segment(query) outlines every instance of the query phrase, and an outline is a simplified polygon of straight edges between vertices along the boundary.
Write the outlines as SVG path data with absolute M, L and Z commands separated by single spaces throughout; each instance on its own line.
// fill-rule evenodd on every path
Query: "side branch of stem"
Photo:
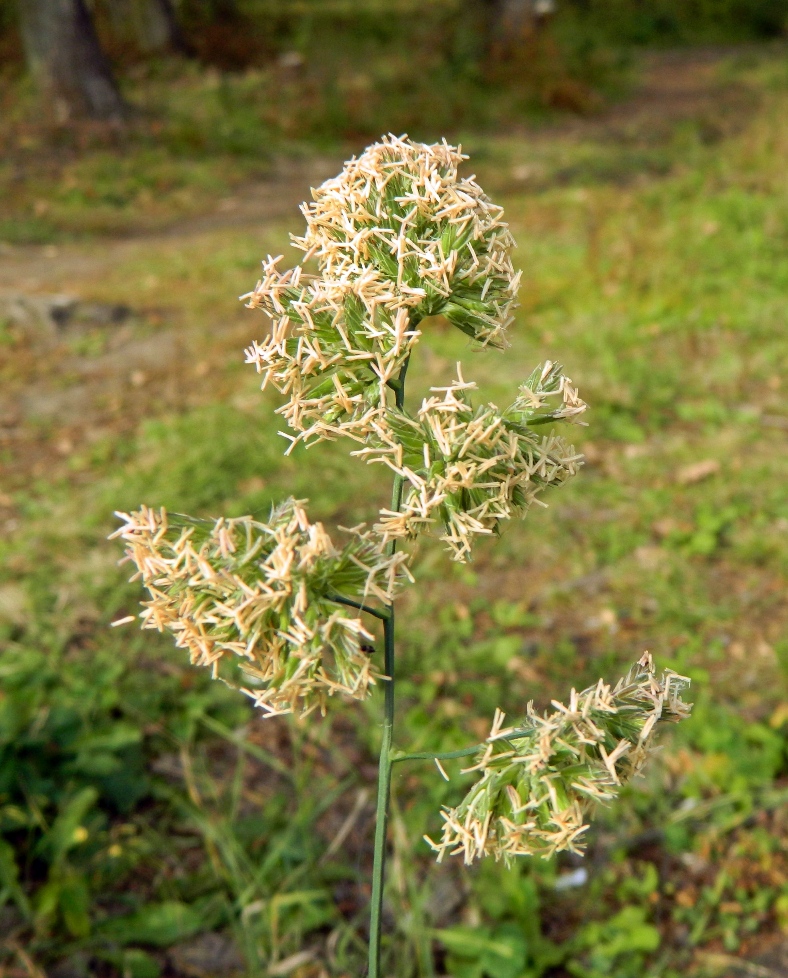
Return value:
M 333 602 L 354 608 L 367 613 L 385 622 L 389 619 L 391 614 L 389 608 L 377 609 L 340 595 L 330 595 L 329 598 Z
M 397 763 L 402 761 L 421 760 L 450 760 L 474 755 L 484 748 L 484 744 L 477 744 L 471 747 L 445 752 L 417 752 L 409 753 L 393 751 L 390 760 L 391 764 Z
M 392 751 L 391 760 L 392 765 L 401 761 L 422 760 L 450 760 L 474 755 L 485 748 L 488 744 L 498 741 L 510 742 L 533 734 L 533 728 L 526 727 L 506 731 L 501 735 L 493 736 L 483 742 L 469 747 L 446 752 L 414 752 Z

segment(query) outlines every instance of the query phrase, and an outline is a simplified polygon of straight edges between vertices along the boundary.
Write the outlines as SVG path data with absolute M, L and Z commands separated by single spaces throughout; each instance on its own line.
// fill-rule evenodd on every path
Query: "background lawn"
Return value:
M 589 404 L 588 428 L 574 430 L 587 462 L 577 478 L 464 566 L 453 565 L 437 543 L 421 542 L 414 567 L 418 583 L 401 601 L 398 745 L 450 751 L 486 736 L 496 706 L 515 720 L 532 698 L 540 708 L 601 676 L 613 680 L 648 648 L 659 664 L 692 677 L 693 718 L 669 734 L 646 774 L 594 822 L 587 857 L 502 865 L 435 864 L 421 835 L 440 831 L 439 806 L 457 802 L 467 779 L 452 761 L 447 784 L 430 764 L 400 765 L 396 770 L 386 925 L 391 978 L 449 975 L 459 978 L 624 978 L 784 974 L 788 920 L 788 332 L 788 63 L 783 46 L 653 52 L 632 61 L 621 97 L 589 117 L 545 115 L 503 129 L 459 124 L 445 131 L 472 156 L 467 168 L 507 211 L 524 280 L 511 351 L 470 355 L 464 336 L 439 320 L 427 324 L 408 378 L 413 403 L 449 377 L 458 358 L 485 398 L 504 404 L 537 362 L 559 358 Z M 174 152 L 169 142 L 114 145 L 103 134 L 55 154 L 23 107 L 30 94 L 18 83 L 18 114 L 4 123 L 15 141 L 0 169 L 0 472 L 0 974 L 41 978 L 273 975 L 355 978 L 363 973 L 380 700 L 333 708 L 324 720 L 261 719 L 243 699 L 190 667 L 168 639 L 108 623 L 137 611 L 140 589 L 118 565 L 112 512 L 146 504 L 205 515 L 259 513 L 288 494 L 310 499 L 310 513 L 333 527 L 371 519 L 390 494 L 386 471 L 350 458 L 344 442 L 283 456 L 274 392 L 262 393 L 242 349 L 267 326 L 235 298 L 254 286 L 261 257 L 287 250 L 289 233 L 302 231 L 296 204 L 368 139 L 351 135 L 280 147 L 270 155 L 234 152 L 212 128 L 211 99 L 223 91 L 225 125 L 245 132 L 243 90 L 251 77 L 191 71 L 139 82 L 140 99 L 172 90 L 170 128 L 181 110 L 219 149 Z M 425 122 L 414 135 L 440 138 Z

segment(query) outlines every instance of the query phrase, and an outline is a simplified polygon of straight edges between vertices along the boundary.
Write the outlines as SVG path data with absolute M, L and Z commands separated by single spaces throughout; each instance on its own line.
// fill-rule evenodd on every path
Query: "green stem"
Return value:
M 386 621 L 390 616 L 390 612 L 389 608 L 381 609 L 376 609 L 340 595 L 330 595 L 328 600 L 341 604 L 363 611 L 382 621 Z
M 384 720 L 378 774 L 378 786 L 370 915 L 370 930 L 368 978 L 380 978 L 381 952 L 381 936 L 384 882 L 392 764 L 391 753 L 394 716 L 394 619 L 393 614 L 384 623 L 385 647 L 385 669 L 389 678 L 385 685 Z
M 393 604 L 388 607 L 388 616 L 384 621 L 384 666 L 386 678 L 384 696 L 384 716 L 379 764 L 370 915 L 370 927 L 368 969 L 368 978 L 380 978 L 381 960 L 381 939 L 383 896 L 385 876 L 386 846 L 389 810 L 392 762 L 392 748 L 395 708 L 395 643 L 394 610 Z M 395 390 L 395 403 L 398 408 L 404 409 L 405 381 L 408 365 L 407 359 L 400 372 Z M 397 473 L 393 485 L 391 509 L 396 512 L 401 508 L 404 478 Z M 393 555 L 396 549 L 396 540 L 391 540 L 386 547 L 387 554 Z

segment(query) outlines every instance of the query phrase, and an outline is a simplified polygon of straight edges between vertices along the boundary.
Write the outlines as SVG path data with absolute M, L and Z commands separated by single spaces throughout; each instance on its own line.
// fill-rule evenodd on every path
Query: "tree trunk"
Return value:
M 144 54 L 161 53 L 175 53 L 189 55 L 193 52 L 180 29 L 174 7 L 171 0 L 104 0 L 102 7 L 107 11 L 112 31 L 119 41 L 130 44 Z
M 495 72 L 500 65 L 521 61 L 524 55 L 532 61 L 534 45 L 544 33 L 544 27 L 554 12 L 556 5 L 555 0 L 484 0 L 486 12 L 485 49 L 489 64 Z
M 495 41 L 505 46 L 515 44 L 522 35 L 532 29 L 535 21 L 535 0 L 487 0 L 491 11 L 491 33 Z
M 109 64 L 101 49 L 92 21 L 84 0 L 21 0 L 19 5 L 22 35 L 29 68 L 50 105 L 56 120 L 61 123 L 78 116 L 111 121 L 120 121 L 127 115 L 127 107 L 120 95 Z
M 500 38 L 513 38 L 540 29 L 556 11 L 556 0 L 484 0 L 487 11 L 487 17 L 490 33 Z
M 166 48 L 170 51 L 181 54 L 190 56 L 194 53 L 180 28 L 172 0 L 150 0 L 158 8 L 160 21 L 163 26 L 162 35 L 165 39 Z
M 534 9 L 534 3 L 530 0 L 504 0 L 499 4 L 500 12 L 500 21 L 502 28 L 517 31 L 521 31 L 525 25 L 530 23 L 533 17 Z

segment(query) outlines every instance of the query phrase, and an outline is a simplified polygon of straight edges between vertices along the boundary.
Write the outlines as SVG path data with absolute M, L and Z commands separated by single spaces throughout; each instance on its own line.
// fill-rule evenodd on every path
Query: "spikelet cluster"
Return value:
M 503 729 L 504 716 L 499 710 L 473 770 L 482 775 L 457 808 L 443 810 L 443 836 L 437 844 L 427 839 L 441 860 L 446 853 L 463 855 L 466 863 L 487 854 L 508 860 L 519 855 L 539 855 L 546 858 L 561 850 L 582 851 L 588 810 L 593 804 L 612 801 L 624 783 L 639 773 L 652 747 L 655 729 L 661 721 L 679 721 L 689 715 L 690 707 L 680 697 L 690 681 L 668 670 L 657 680 L 649 653 L 613 688 L 602 681 L 578 694 L 573 689 L 568 706 L 554 701 L 555 712 L 538 715 L 530 703 L 525 722 L 516 728 Z
M 389 136 L 349 161 L 340 174 L 313 191 L 313 202 L 303 205 L 307 232 L 293 244 L 318 263 L 318 275 L 305 274 L 302 266 L 280 272 L 279 257 L 265 261 L 262 280 L 246 297 L 249 307 L 264 309 L 273 324 L 269 335 L 246 350 L 247 362 L 255 364 L 263 379 L 289 398 L 280 410 L 297 441 L 312 442 L 345 434 L 363 441 L 372 422 L 382 414 L 388 393 L 420 334 L 418 325 L 425 317 L 441 314 L 481 345 L 506 346 L 505 331 L 511 320 L 519 283 L 509 256 L 514 243 L 499 206 L 492 204 L 472 177 L 459 178 L 458 167 L 464 158 L 460 150 L 445 143 L 429 145 Z
M 435 524 L 456 560 L 465 561 L 470 555 L 474 536 L 495 533 L 501 521 L 526 512 L 539 493 L 549 487 L 559 486 L 577 472 L 583 458 L 559 436 L 539 434 L 539 426 L 555 421 L 577 422 L 586 407 L 558 364 L 548 362 L 534 371 L 511 406 L 501 412 L 493 403 L 474 408 L 470 395 L 476 384 L 464 382 L 458 363 L 458 380 L 446 387 L 432 388 L 432 396 L 424 400 L 416 419 L 392 408 L 381 423 L 374 422 L 370 446 L 355 452 L 371 462 L 384 462 L 403 478 L 407 487 L 399 512 L 383 510 L 375 528 L 385 540 L 411 537 Z
M 189 650 L 192 663 L 211 668 L 215 676 L 240 687 L 269 715 L 296 712 L 303 716 L 317 708 L 323 710 L 328 696 L 340 694 L 362 699 L 375 679 L 366 645 L 371 639 L 360 619 L 334 600 L 338 595 L 374 608 L 374 602 L 390 603 L 399 584 L 408 576 L 405 554 L 383 555 L 378 539 L 357 526 L 342 549 L 336 547 L 320 523 L 309 523 L 301 502 L 291 499 L 273 510 L 267 524 L 248 517 L 207 521 L 144 508 L 137 512 L 116 514 L 125 522 L 114 535 L 126 541 L 128 556 L 151 595 L 143 613 L 143 627 L 172 632 L 178 646 Z

